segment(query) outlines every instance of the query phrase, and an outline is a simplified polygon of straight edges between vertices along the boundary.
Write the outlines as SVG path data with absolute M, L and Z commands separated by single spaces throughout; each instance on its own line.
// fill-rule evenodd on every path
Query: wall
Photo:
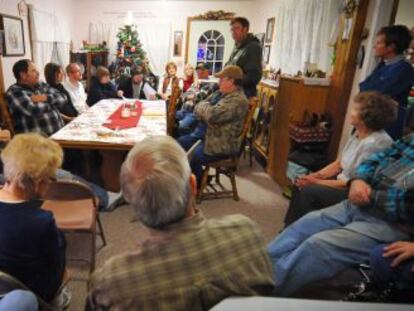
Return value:
M 414 1 L 412 0 L 399 0 L 399 4 L 396 17 L 395 20 L 395 24 L 402 24 L 408 26 L 409 28 L 414 27 Z
M 33 5 L 36 9 L 48 12 L 54 13 L 62 18 L 66 18 L 70 25 L 74 24 L 73 10 L 74 4 L 72 0 L 61 0 L 57 1 L 53 0 L 31 0 L 26 2 L 29 4 Z M 29 38 L 29 34 L 27 22 L 27 16 L 23 16 L 24 32 L 26 53 L 24 56 L 16 57 L 2 57 L 3 73 L 5 88 L 6 89 L 15 82 L 12 72 L 12 65 L 18 60 L 24 58 L 31 58 L 31 52 Z M 14 16 L 18 16 L 18 10 L 17 8 L 18 0 L 0 0 L 0 13 Z
M 392 10 L 392 1 L 386 0 L 370 0 L 369 5 L 367 18 L 366 19 L 365 26 L 369 31 L 369 37 L 361 43 L 366 47 L 366 56 L 362 68 L 357 68 L 355 74 L 349 103 L 344 124 L 340 145 L 338 152 L 339 154 L 346 142 L 350 136 L 352 128 L 349 124 L 349 116 L 352 99 L 359 91 L 359 83 L 365 79 L 372 71 L 376 65 L 373 49 L 376 34 L 380 28 L 389 24 Z
M 183 57 L 173 58 L 171 50 L 171 57 L 181 68 L 184 64 L 184 60 L 186 41 L 187 17 L 195 16 L 210 11 L 222 10 L 226 12 L 234 12 L 238 15 L 244 16 L 250 18 L 254 1 L 125 1 L 103 0 L 90 0 L 86 1 L 80 0 L 74 0 L 76 16 L 73 40 L 74 48 L 78 49 L 81 45 L 82 40 L 88 40 L 89 22 L 100 22 L 107 23 L 125 21 L 127 12 L 132 11 L 135 21 L 150 21 L 171 22 L 172 28 L 172 33 L 175 31 L 184 31 L 183 53 Z

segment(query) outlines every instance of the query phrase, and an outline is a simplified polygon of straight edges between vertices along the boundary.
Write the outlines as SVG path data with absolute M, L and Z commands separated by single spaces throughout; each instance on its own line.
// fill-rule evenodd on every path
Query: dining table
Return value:
M 151 101 L 147 100 L 125 99 L 105 99 L 100 101 L 86 111 L 75 118 L 54 134 L 50 138 L 59 143 L 64 149 L 89 150 L 97 150 L 102 158 L 102 163 L 100 166 L 100 175 L 104 188 L 109 191 L 117 192 L 120 190 L 119 179 L 119 174 L 122 164 L 128 151 L 132 149 L 134 145 L 148 137 L 162 135 L 167 135 L 167 127 L 166 108 L 165 101 L 161 100 L 157 100 Z

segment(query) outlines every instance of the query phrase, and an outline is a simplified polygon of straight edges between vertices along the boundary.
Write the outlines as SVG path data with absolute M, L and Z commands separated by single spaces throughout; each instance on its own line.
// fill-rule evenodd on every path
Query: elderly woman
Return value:
M 51 301 L 54 297 L 62 283 L 65 269 L 65 250 L 66 244 L 63 234 L 56 226 L 53 215 L 49 212 L 41 209 L 42 202 L 40 199 L 47 191 L 50 181 L 55 175 L 62 162 L 63 152 L 58 144 L 37 134 L 32 133 L 16 135 L 0 154 L 4 165 L 5 184 L 0 191 L 0 270 L 12 275 L 23 283 L 37 295 L 47 301 Z
M 333 205 L 347 198 L 348 192 L 347 183 L 353 175 L 358 165 L 364 160 L 372 154 L 386 148 L 391 145 L 392 141 L 391 137 L 383 129 L 396 120 L 397 103 L 390 98 L 377 92 L 362 92 L 355 97 L 351 109 L 349 122 L 355 129 L 337 160 L 318 171 L 298 178 L 295 183 L 289 208 L 285 220 L 285 226 L 289 225 L 304 215 L 311 211 Z

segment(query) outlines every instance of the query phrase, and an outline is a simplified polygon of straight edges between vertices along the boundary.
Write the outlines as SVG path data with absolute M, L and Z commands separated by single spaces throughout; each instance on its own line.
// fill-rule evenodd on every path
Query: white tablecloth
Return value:
M 125 101 L 117 99 L 102 100 L 97 103 L 87 111 L 76 118 L 60 130 L 50 137 L 55 140 L 105 143 L 116 144 L 134 144 L 149 136 L 162 135 L 166 135 L 166 107 L 164 101 L 154 101 L 140 100 L 143 104 L 143 113 L 140 119 L 137 127 L 119 130 L 114 131 L 103 126 L 103 124 L 114 111 Z

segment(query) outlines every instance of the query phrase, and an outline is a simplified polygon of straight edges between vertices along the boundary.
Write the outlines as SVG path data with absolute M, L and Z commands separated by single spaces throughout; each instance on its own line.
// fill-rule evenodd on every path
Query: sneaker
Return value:
M 53 300 L 51 304 L 58 310 L 62 310 L 66 309 L 69 305 L 72 297 L 72 293 L 71 292 L 67 286 L 63 286 L 62 288 L 57 294 Z
M 371 282 L 362 281 L 357 287 L 356 291 L 350 293 L 343 298 L 342 301 L 365 302 L 389 302 L 391 297 L 394 292 L 395 287 L 394 283 L 389 283 L 384 288 L 380 288 L 376 286 Z

